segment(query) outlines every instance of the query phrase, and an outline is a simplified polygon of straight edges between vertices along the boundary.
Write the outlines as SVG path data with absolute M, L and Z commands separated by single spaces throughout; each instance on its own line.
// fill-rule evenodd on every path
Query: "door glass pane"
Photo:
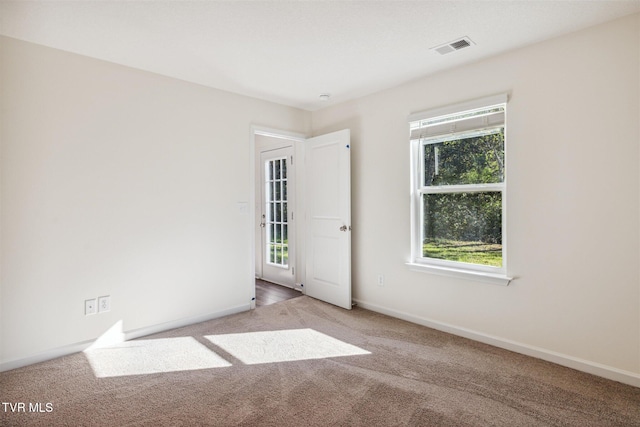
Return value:
M 274 221 L 279 222 L 281 221 L 281 203 L 274 203 L 274 209 L 275 213 L 274 217 Z
M 269 222 L 273 222 L 275 217 L 275 202 L 274 204 L 272 200 L 269 204 L 267 211 L 268 211 L 268 220 Z
M 431 186 L 488 183 L 498 183 L 504 181 L 504 128 L 499 128 L 479 133 L 474 136 L 461 137 L 457 139 L 426 143 L 423 145 L 424 165 L 424 186 Z
M 274 196 L 274 200 L 277 201 L 281 200 L 281 182 L 277 181 L 275 182 L 274 183 L 274 191 L 275 195 Z
M 502 266 L 502 192 L 479 192 L 473 193 L 426 194 L 422 198 L 424 219 L 423 230 L 423 257 L 500 267 Z

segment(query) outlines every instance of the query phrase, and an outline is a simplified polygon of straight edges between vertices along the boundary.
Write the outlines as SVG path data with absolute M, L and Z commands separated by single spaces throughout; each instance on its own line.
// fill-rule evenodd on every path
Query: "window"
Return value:
M 409 121 L 412 150 L 412 258 L 411 265 L 427 267 L 440 272 L 468 272 L 477 277 L 504 277 L 506 271 L 505 218 L 505 130 L 506 96 L 500 96 L 412 115 Z
M 288 267 L 288 215 L 287 211 L 288 201 L 287 186 L 288 182 L 287 175 L 287 166 L 286 157 L 270 160 L 265 163 L 266 210 L 265 227 L 266 225 L 267 259 L 267 263 L 273 265 L 284 267 Z

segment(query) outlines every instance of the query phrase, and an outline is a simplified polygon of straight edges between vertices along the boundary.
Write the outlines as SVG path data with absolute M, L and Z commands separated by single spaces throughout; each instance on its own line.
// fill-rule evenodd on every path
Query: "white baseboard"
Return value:
M 489 335 L 468 329 L 390 309 L 360 300 L 354 300 L 359 307 L 431 328 L 508 350 L 554 363 L 560 365 L 640 388 L 640 374 L 623 370 L 537 347 Z
M 129 340 L 198 323 L 249 310 L 251 305 L 249 303 L 212 313 L 185 318 L 124 332 L 125 339 Z M 0 372 L 8 371 L 14 369 L 84 351 L 93 344 L 96 340 L 89 340 L 53 349 L 27 357 L 0 363 Z
M 125 339 L 130 340 L 157 333 L 190 325 L 218 318 L 237 313 L 250 310 L 250 304 L 245 304 L 213 313 L 186 318 L 141 328 L 125 332 Z

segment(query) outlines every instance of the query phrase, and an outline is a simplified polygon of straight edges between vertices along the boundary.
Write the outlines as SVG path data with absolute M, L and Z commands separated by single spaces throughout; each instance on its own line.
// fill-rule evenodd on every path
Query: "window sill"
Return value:
M 429 273 L 449 277 L 458 278 L 504 286 L 508 286 L 513 278 L 505 275 L 467 270 L 460 269 L 415 263 L 406 263 L 410 270 L 425 273 Z

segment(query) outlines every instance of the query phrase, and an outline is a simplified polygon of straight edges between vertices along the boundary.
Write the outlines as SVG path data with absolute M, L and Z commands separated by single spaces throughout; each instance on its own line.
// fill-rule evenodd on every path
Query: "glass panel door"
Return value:
M 293 288 L 295 284 L 295 236 L 296 228 L 293 219 L 295 204 L 295 172 L 292 160 L 294 153 L 293 145 L 261 151 L 259 165 L 260 169 L 261 207 L 260 260 L 261 268 L 260 277 L 264 280 Z

